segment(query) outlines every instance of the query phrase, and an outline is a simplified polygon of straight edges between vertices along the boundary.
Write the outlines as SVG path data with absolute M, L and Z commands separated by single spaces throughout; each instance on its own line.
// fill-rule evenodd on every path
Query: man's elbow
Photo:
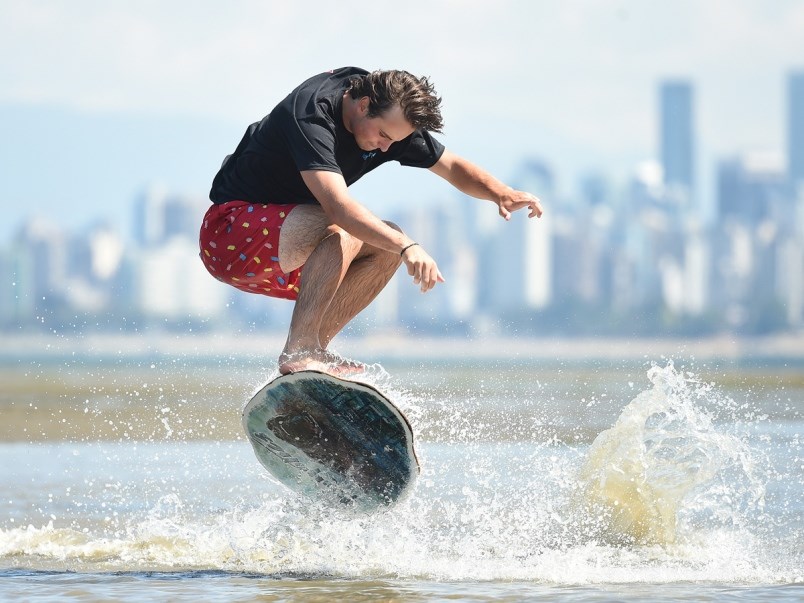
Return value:
M 319 203 L 330 223 L 334 224 L 346 229 L 349 223 L 350 214 L 347 203 L 333 198 L 319 199 Z

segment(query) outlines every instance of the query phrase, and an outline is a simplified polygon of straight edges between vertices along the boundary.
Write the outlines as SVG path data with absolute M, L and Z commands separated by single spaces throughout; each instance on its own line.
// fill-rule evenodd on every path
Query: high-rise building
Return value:
M 480 303 L 495 312 L 501 310 L 540 310 L 548 307 L 553 300 L 552 215 L 548 210 L 539 220 L 528 218 L 528 210 L 523 209 L 513 214 L 509 223 L 498 219 L 498 227 L 491 237 L 485 255 L 480 258 L 479 267 L 481 276 L 478 280 Z M 529 191 L 546 199 L 554 198 L 554 176 L 550 166 L 541 160 L 526 161 L 514 178 L 514 187 L 520 190 Z
M 133 227 L 134 242 L 143 247 L 155 245 L 163 241 L 165 228 L 164 221 L 164 204 L 167 193 L 163 188 L 157 185 L 151 185 L 134 201 L 134 215 Z
M 223 313 L 230 296 L 230 291 L 209 275 L 199 260 L 196 242 L 183 238 L 175 237 L 163 245 L 142 251 L 137 257 L 135 284 L 137 295 L 136 303 L 140 312 L 147 316 L 180 320 L 213 318 Z
M 788 85 L 788 147 L 789 177 L 792 184 L 800 186 L 804 184 L 804 70 L 790 74 Z
M 780 223 L 792 226 L 793 221 L 790 215 L 794 208 L 786 193 L 783 157 L 770 153 L 747 153 L 736 157 L 723 160 L 718 164 L 717 183 L 717 197 L 718 215 L 721 220 L 734 220 L 747 224 L 755 225 L 764 219 L 774 219 Z
M 694 149 L 693 90 L 690 83 L 683 81 L 666 81 L 660 85 L 660 131 L 661 161 L 664 174 L 664 183 L 674 193 L 687 202 L 692 198 L 694 185 L 694 165 L 695 153 Z
M 163 244 L 176 236 L 196 240 L 204 213 L 209 205 L 209 201 L 202 197 L 168 194 L 164 188 L 154 185 L 146 189 L 134 202 L 134 239 L 142 248 Z

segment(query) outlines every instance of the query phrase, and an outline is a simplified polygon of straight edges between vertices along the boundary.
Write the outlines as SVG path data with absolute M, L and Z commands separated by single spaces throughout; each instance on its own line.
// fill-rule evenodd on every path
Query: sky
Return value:
M 373 69 L 399 68 L 430 77 L 443 99 L 444 145 L 509 182 L 527 157 L 552 164 L 558 183 L 557 191 L 536 191 L 546 208 L 568 196 L 584 173 L 606 172 L 615 184 L 626 182 L 638 163 L 658 157 L 658 85 L 666 79 L 687 79 L 695 86 L 696 160 L 703 196 L 711 195 L 711 178 L 717 159 L 751 151 L 785 152 L 786 81 L 791 71 L 804 69 L 804 2 L 793 0 L 409 0 L 403 3 L 342 1 L 336 2 L 162 0 L 1 0 L 0 5 L 0 202 L 12 215 L 0 224 L 0 243 L 10 239 L 26 218 L 36 214 L 76 231 L 102 219 L 128 231 L 134 197 L 156 183 L 175 193 L 205 197 L 222 158 L 233 150 L 247 125 L 261 118 L 294 87 L 312 74 L 348 64 Z M 426 170 L 383 167 L 352 187 L 356 197 L 378 213 L 396 204 L 430 204 L 454 195 L 448 185 Z

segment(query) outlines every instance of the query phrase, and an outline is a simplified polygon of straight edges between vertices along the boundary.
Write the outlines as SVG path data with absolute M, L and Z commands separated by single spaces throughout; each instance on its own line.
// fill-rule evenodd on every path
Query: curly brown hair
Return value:
M 365 75 L 353 77 L 349 82 L 348 92 L 353 99 L 369 97 L 368 117 L 378 117 L 396 104 L 400 106 L 407 121 L 415 128 L 439 133 L 443 132 L 443 121 L 440 110 L 441 99 L 427 77 L 417 77 L 406 71 L 397 70 L 375 71 Z

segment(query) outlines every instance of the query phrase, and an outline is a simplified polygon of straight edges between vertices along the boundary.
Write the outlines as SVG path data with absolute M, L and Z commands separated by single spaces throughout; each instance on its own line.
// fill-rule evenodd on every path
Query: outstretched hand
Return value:
M 507 221 L 511 219 L 511 213 L 520 209 L 529 208 L 528 218 L 541 217 L 543 210 L 539 199 L 534 195 L 528 192 L 512 190 L 502 197 L 498 203 L 499 215 Z
M 529 218 L 541 217 L 543 210 L 539 199 L 531 193 L 515 190 L 501 182 L 483 169 L 446 149 L 440 159 L 429 169 L 445 179 L 456 188 L 462 192 L 477 199 L 492 200 L 498 207 L 499 215 L 506 220 L 510 220 L 511 213 L 525 207 L 529 208 Z
M 434 259 L 419 245 L 415 244 L 407 248 L 402 254 L 402 258 L 407 268 L 408 274 L 413 277 L 414 284 L 419 285 L 423 294 L 430 290 L 439 282 L 444 282 L 444 279 L 440 272 Z

